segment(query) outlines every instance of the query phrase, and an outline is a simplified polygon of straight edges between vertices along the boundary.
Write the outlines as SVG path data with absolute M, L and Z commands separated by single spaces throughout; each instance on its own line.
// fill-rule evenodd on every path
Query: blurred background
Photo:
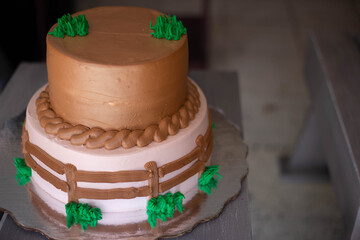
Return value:
M 22 61 L 45 61 L 45 39 L 48 29 L 65 13 L 71 13 L 92 7 L 104 5 L 127 5 L 148 7 L 179 16 L 188 29 L 190 53 L 190 69 L 236 71 L 239 77 L 245 139 L 250 149 L 248 160 L 250 165 L 249 188 L 253 233 L 254 239 L 344 239 L 344 229 L 342 218 L 330 180 L 326 173 L 321 178 L 305 177 L 287 177 L 282 174 L 279 159 L 290 154 L 294 146 L 309 107 L 310 101 L 303 75 L 304 57 L 309 32 L 316 30 L 336 30 L 354 34 L 358 33 L 360 21 L 360 0 L 209 0 L 145 0 L 141 1 L 99 0 L 26 0 L 22 1 L 8 1 L 1 6 L 7 11 L 16 12 L 10 17 L 5 14 L 1 14 L 0 55 L 0 93 L 18 65 Z

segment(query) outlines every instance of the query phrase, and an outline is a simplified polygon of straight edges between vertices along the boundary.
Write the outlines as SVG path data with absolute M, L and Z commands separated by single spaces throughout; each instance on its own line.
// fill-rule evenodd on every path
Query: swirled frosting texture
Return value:
M 85 14 L 90 26 L 88 35 L 84 37 L 74 37 L 56 38 L 50 35 L 47 36 L 47 62 L 50 100 L 53 108 L 57 114 L 66 121 L 72 124 L 80 124 L 91 128 L 98 127 L 105 130 L 120 129 L 144 129 L 150 125 L 159 123 L 164 117 L 172 115 L 184 104 L 187 92 L 188 49 L 187 36 L 182 36 L 179 41 L 169 41 L 165 39 L 157 39 L 151 36 L 150 21 L 155 22 L 160 12 L 148 9 L 132 7 L 100 7 L 79 12 L 73 15 Z

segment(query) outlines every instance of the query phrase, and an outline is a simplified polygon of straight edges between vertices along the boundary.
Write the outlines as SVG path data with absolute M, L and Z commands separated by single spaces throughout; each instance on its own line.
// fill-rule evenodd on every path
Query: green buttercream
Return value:
M 202 192 L 203 191 L 208 194 L 211 194 L 212 190 L 212 188 L 217 188 L 218 179 L 219 180 L 223 177 L 218 173 L 219 169 L 219 165 L 212 165 L 214 166 L 209 166 L 205 167 L 205 171 L 202 174 L 199 180 L 199 188 Z M 216 174 L 219 177 L 215 178 Z
M 215 123 L 212 123 L 212 129 L 215 129 L 216 126 Z
M 153 229 L 157 224 L 157 219 L 159 219 L 165 222 L 167 218 L 172 218 L 174 214 L 176 208 L 179 212 L 183 213 L 184 208 L 182 202 L 185 197 L 182 193 L 178 192 L 174 194 L 173 194 L 169 192 L 164 195 L 159 195 L 158 197 L 154 197 L 149 200 L 147 204 L 147 209 L 148 221 Z
M 152 26 L 152 22 L 150 22 L 150 29 L 154 30 L 156 32 L 152 32 L 151 35 L 152 35 L 156 38 L 165 38 L 168 40 L 179 40 L 181 36 L 187 33 L 187 29 L 185 28 L 180 20 L 177 20 L 175 15 L 173 16 L 160 15 L 157 17 L 157 21 L 155 25 L 156 26 Z
M 58 24 L 55 28 L 53 32 L 49 32 L 49 34 L 54 36 L 64 38 L 66 34 L 67 35 L 73 37 L 77 35 L 82 36 L 84 36 L 88 34 L 89 25 L 87 20 L 85 16 L 84 15 L 80 15 L 73 18 L 68 12 L 67 16 L 66 14 L 64 15 L 60 18 L 58 18 Z
M 97 221 L 102 219 L 102 214 L 100 209 L 98 208 L 93 208 L 86 204 L 80 203 L 70 202 L 65 205 L 65 206 L 67 218 L 67 227 L 70 228 L 74 223 L 77 224 L 75 225 L 80 224 L 83 230 L 86 230 L 88 226 L 94 227 L 97 225 Z
M 30 181 L 30 178 L 32 174 L 31 168 L 27 166 L 24 159 L 20 158 L 15 158 L 14 160 L 14 164 L 17 170 L 17 174 L 15 176 L 19 186 L 24 185 Z

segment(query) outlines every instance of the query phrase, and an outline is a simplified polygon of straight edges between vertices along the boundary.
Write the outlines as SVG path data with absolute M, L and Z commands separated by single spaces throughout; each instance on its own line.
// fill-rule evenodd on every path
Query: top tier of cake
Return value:
M 72 37 L 58 38 L 51 35 L 47 35 L 47 64 L 50 100 L 55 113 L 72 124 L 80 124 L 90 127 L 100 127 L 106 130 L 115 129 L 143 129 L 152 124 L 157 124 L 164 117 L 175 113 L 184 103 L 187 91 L 188 51 L 187 35 L 183 35 L 178 41 L 154 38 L 151 34 L 150 21 L 155 24 L 160 12 L 148 9 L 133 7 L 99 7 L 79 12 L 74 15 L 84 14 L 89 23 L 89 35 Z M 53 31 L 57 24 L 49 30 Z

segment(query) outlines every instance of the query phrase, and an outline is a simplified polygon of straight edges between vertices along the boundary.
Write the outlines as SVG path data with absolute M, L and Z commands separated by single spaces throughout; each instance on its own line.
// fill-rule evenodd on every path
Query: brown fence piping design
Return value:
M 196 140 L 197 147 L 185 156 L 164 165 L 158 168 L 156 162 L 152 161 L 145 164 L 145 170 L 124 171 L 110 172 L 98 172 L 77 170 L 75 166 L 71 164 L 64 164 L 58 160 L 52 157 L 43 150 L 29 141 L 28 134 L 24 127 L 23 129 L 22 142 L 23 147 L 22 149 L 25 156 L 25 162 L 30 167 L 44 179 L 62 191 L 68 193 L 68 200 L 77 202 L 79 198 L 98 199 L 131 199 L 137 197 L 157 197 L 159 193 L 162 193 L 183 182 L 197 173 L 201 175 L 205 168 L 205 165 L 211 154 L 213 146 L 212 122 L 210 112 L 208 112 L 209 120 L 208 128 L 204 136 L 199 135 Z M 132 187 L 128 188 L 100 189 L 82 188 L 77 186 L 77 182 L 94 182 L 109 183 L 132 182 L 147 181 L 149 185 L 137 188 Z M 159 179 L 170 173 L 180 169 L 191 163 L 193 163 L 189 168 L 169 180 L 159 183 Z M 41 166 L 33 159 L 32 155 L 53 171 L 59 174 L 66 176 L 66 182 L 60 179 Z

